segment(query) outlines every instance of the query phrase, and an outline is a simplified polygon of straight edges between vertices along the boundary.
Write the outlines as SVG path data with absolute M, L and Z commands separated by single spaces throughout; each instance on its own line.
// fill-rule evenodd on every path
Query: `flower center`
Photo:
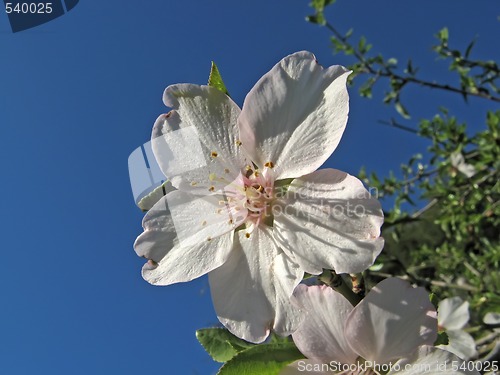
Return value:
M 269 168 L 265 168 L 262 173 L 258 170 L 254 170 L 248 166 L 244 174 L 240 175 L 237 188 L 226 189 L 226 194 L 228 198 L 228 202 L 232 212 L 246 210 L 247 213 L 246 220 L 247 227 L 257 226 L 262 223 L 269 224 L 268 220 L 272 218 L 271 208 L 273 200 L 275 199 L 274 188 L 274 180 L 272 172 Z

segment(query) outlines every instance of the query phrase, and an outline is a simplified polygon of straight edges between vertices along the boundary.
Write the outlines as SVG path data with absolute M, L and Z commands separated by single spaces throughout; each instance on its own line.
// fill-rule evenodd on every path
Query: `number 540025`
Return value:
M 52 6 L 52 2 L 40 3 L 16 3 L 14 6 L 13 3 L 7 2 L 5 5 L 5 9 L 7 14 L 13 13 L 24 14 L 49 14 L 53 12 Z

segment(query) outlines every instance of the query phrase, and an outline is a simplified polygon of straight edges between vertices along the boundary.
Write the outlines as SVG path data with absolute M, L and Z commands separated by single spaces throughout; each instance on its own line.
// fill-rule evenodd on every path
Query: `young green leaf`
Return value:
M 217 89 L 229 96 L 229 94 L 220 74 L 220 73 L 215 63 L 212 61 L 211 69 L 208 81 L 208 85 Z
M 435 343 L 434 344 L 435 346 L 440 345 L 448 345 L 449 343 L 449 339 L 447 334 L 443 331 L 444 332 L 439 332 Z
M 230 333 L 229 331 L 223 328 L 208 328 L 204 329 L 196 330 L 196 336 L 199 342 L 213 359 L 218 362 L 227 362 L 239 352 L 254 346 L 254 345 L 238 338 Z
M 445 27 L 439 31 L 437 35 L 438 39 L 443 43 L 447 43 L 449 38 L 449 33 L 447 28 Z
M 305 358 L 303 354 L 298 350 L 292 342 L 277 343 L 257 345 L 250 348 L 239 353 L 232 359 L 222 366 L 217 375 L 278 375 L 282 368 L 291 363 L 297 360 Z

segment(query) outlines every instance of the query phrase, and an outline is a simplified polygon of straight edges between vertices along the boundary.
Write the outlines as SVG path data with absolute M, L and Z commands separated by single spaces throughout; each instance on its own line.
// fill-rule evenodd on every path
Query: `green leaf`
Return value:
M 204 328 L 196 331 L 196 336 L 199 342 L 213 359 L 218 362 L 226 362 L 228 361 L 241 351 L 253 347 L 254 345 L 236 337 L 227 330 L 223 328 Z
M 445 27 L 439 31 L 437 35 L 438 38 L 440 39 L 442 43 L 447 43 L 449 38 L 449 32 L 447 28 Z
M 319 12 L 318 14 L 312 15 L 306 17 L 306 21 L 311 23 L 320 25 L 324 26 L 326 24 L 326 20 L 324 19 L 323 12 Z
M 364 55 L 365 54 L 372 48 L 372 45 L 367 43 L 366 38 L 363 36 L 362 35 L 358 43 L 358 51 L 362 54 Z
M 448 345 L 449 341 L 448 335 L 443 331 L 444 332 L 439 332 L 436 340 L 434 344 L 434 346 L 441 345 Z
M 309 5 L 317 11 L 320 12 L 322 12 L 326 6 L 333 4 L 336 0 L 312 0 L 312 1 Z
M 326 20 L 323 13 L 325 7 L 334 3 L 337 0 L 312 0 L 312 1 L 309 5 L 313 8 L 315 9 L 316 13 L 312 15 L 306 17 L 306 21 L 324 26 L 326 24 Z
M 215 63 L 212 61 L 211 69 L 208 81 L 208 85 L 217 89 L 229 96 L 229 94 L 220 74 L 220 73 Z
M 239 353 L 232 359 L 222 366 L 217 375 L 278 375 L 282 368 L 291 363 L 297 360 L 305 358 L 303 354 L 298 350 L 292 342 L 277 343 L 257 345 Z

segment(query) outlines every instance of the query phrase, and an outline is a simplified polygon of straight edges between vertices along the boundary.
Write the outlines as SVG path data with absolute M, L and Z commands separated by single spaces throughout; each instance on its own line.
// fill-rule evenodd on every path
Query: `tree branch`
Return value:
M 367 61 L 361 53 L 348 42 L 347 38 L 335 29 L 330 23 L 326 22 L 325 24 L 326 28 L 332 32 L 336 38 L 338 38 L 345 46 L 349 46 L 352 50 L 353 54 L 366 70 L 369 73 L 373 75 L 380 76 L 393 79 L 401 82 L 401 87 L 408 83 L 413 83 L 425 87 L 458 93 L 465 97 L 469 96 L 473 96 L 491 100 L 496 102 L 500 102 L 500 98 L 480 90 L 476 91 L 469 91 L 446 84 L 441 84 L 431 81 L 427 81 L 411 76 L 403 76 L 395 73 L 385 65 L 382 65 L 383 69 L 381 70 L 375 70 Z

